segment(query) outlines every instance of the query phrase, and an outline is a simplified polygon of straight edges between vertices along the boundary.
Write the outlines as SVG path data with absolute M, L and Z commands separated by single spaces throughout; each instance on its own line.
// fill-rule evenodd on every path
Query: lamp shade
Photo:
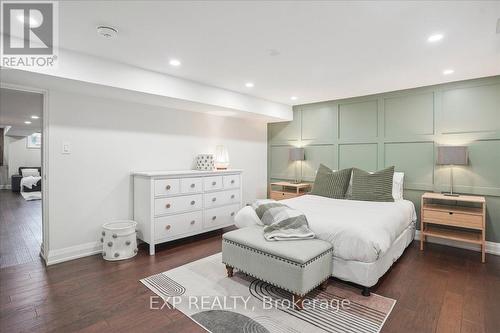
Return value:
M 302 161 L 305 159 L 304 148 L 291 148 L 289 152 L 289 157 L 290 161 Z
M 468 150 L 466 146 L 440 146 L 438 148 L 437 165 L 468 165 Z

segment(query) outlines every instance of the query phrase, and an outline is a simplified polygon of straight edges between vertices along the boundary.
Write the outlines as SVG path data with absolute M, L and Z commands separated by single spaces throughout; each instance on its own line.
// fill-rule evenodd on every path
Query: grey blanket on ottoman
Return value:
M 269 241 L 288 240 L 310 239 L 315 238 L 315 234 L 309 229 L 306 216 L 302 213 L 285 205 L 275 201 L 267 201 L 261 203 L 257 202 L 255 206 L 256 213 L 264 225 L 264 229 L 263 230 L 265 239 Z

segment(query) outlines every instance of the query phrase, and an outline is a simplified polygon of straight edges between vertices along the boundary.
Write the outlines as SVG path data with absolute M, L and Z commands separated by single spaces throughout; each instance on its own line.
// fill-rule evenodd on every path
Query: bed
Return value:
M 317 238 L 331 242 L 334 248 L 332 276 L 347 281 L 362 285 L 367 290 L 378 282 L 379 278 L 383 276 L 413 240 L 415 233 L 415 226 L 417 217 L 414 205 L 411 201 L 401 199 L 393 202 L 380 202 L 333 199 L 315 195 L 306 195 L 298 197 L 279 201 L 302 212 L 306 215 L 311 230 L 315 232 Z M 253 209 L 249 206 L 242 209 L 235 218 L 236 227 L 242 227 L 259 224 L 259 219 Z

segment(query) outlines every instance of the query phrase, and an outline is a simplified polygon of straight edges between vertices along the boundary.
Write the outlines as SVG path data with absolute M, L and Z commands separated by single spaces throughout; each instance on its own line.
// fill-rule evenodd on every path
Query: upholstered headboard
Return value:
M 17 174 L 22 175 L 22 169 L 37 169 L 39 172 L 41 176 L 41 167 L 19 167 L 18 171 L 19 173 Z

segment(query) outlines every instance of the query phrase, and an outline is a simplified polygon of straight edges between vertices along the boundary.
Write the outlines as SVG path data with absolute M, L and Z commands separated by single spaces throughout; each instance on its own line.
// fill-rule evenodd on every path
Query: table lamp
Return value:
M 450 192 L 443 192 L 444 195 L 451 196 L 460 196 L 457 194 L 453 193 L 453 166 L 458 165 L 468 165 L 468 150 L 466 146 L 440 146 L 438 148 L 437 165 L 450 165 Z
M 299 148 L 295 147 L 290 149 L 289 154 L 289 160 L 295 163 L 295 179 L 294 181 L 297 185 L 301 180 L 298 174 L 297 170 L 297 166 L 300 162 L 301 161 L 305 160 L 305 157 L 304 148 Z

